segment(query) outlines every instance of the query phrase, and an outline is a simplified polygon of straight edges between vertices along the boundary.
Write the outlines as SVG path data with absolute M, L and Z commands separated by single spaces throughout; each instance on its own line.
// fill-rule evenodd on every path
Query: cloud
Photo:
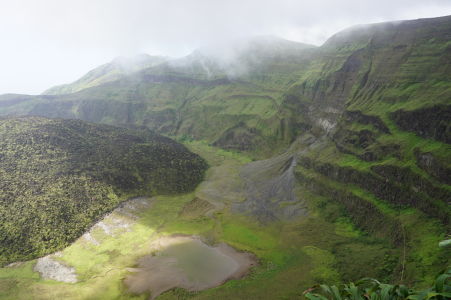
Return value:
M 196 48 L 237 38 L 255 35 L 276 35 L 284 38 L 308 43 L 321 44 L 332 34 L 351 25 L 402 19 L 410 19 L 451 14 L 451 0 L 381 0 L 377 1 L 347 0 L 342 1 L 326 0 L 303 1 L 299 0 L 151 0 L 2 0 L 0 12 L 0 92 L 38 93 L 53 85 L 73 81 L 90 69 L 119 55 L 129 55 L 142 52 L 173 56 L 185 55 Z

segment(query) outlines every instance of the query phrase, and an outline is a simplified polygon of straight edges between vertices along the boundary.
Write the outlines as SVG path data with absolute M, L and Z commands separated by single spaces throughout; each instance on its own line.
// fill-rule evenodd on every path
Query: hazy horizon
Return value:
M 426 1 L 413 0 L 366 2 L 351 0 L 337 2 L 329 0 L 306 1 L 284 0 L 258 1 L 254 0 L 242 1 L 233 0 L 225 2 L 201 0 L 186 1 L 172 0 L 128 0 L 66 1 L 50 0 L 36 1 L 28 0 L 4 1 L 0 11 L 0 36 L 3 42 L 0 51 L 0 93 L 38 94 L 53 86 L 74 81 L 90 70 L 119 56 L 131 56 L 142 53 L 175 57 L 181 57 L 200 47 L 226 40 L 246 37 L 271 35 L 290 40 L 319 46 L 333 34 L 353 25 L 451 15 L 451 1 L 441 0 Z

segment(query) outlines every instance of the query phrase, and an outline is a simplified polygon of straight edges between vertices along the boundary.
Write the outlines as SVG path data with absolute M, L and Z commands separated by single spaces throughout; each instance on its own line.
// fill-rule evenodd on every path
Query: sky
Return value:
M 74 81 L 91 69 L 118 56 L 129 56 L 141 53 L 178 57 L 186 55 L 197 48 L 233 39 L 261 35 L 274 35 L 290 40 L 319 45 L 336 32 L 353 25 L 389 21 L 451 15 L 451 0 L 290 0 L 64 0 L 0 0 L 0 93 L 39 94 L 51 86 Z

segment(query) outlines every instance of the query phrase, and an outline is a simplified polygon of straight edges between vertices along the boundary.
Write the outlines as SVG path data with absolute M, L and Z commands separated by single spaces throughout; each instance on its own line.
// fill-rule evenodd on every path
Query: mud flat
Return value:
M 198 291 L 218 286 L 231 279 L 238 279 L 246 275 L 251 267 L 257 264 L 255 256 L 249 253 L 238 252 L 233 248 L 223 243 L 213 247 L 202 242 L 198 237 L 188 236 L 173 236 L 169 237 L 163 237 L 152 243 L 151 248 L 152 254 L 145 256 L 138 260 L 138 267 L 128 269 L 131 273 L 124 281 L 130 291 L 137 294 L 147 292 L 151 293 L 150 299 L 154 299 L 163 292 L 171 289 L 177 287 L 183 288 L 189 291 Z

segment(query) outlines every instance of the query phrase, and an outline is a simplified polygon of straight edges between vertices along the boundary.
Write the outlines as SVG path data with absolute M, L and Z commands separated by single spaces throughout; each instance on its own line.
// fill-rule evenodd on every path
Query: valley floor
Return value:
M 373 239 L 356 230 L 347 219 L 342 218 L 332 224 L 318 214 L 318 207 L 327 212 L 322 200 L 303 191 L 299 187 L 295 188 L 296 196 L 307 208 L 307 213 L 289 221 L 278 221 L 262 224 L 251 216 L 242 215 L 231 210 L 232 205 L 244 201 L 244 184 L 239 174 L 241 167 L 252 160 L 242 155 L 218 149 L 201 142 L 190 142 L 186 145 L 194 152 L 205 158 L 211 166 L 203 183 L 192 193 L 188 194 L 135 199 L 110 214 L 69 247 L 47 258 L 47 264 L 54 266 L 53 271 L 44 274 L 45 280 L 36 269 L 36 260 L 16 264 L 0 269 L 0 299 L 147 299 L 149 294 L 131 294 L 122 281 L 130 274 L 129 268 L 136 267 L 138 259 L 150 253 L 150 243 L 163 236 L 182 234 L 200 236 L 207 244 L 214 245 L 224 242 L 238 250 L 254 253 L 259 261 L 246 278 L 230 280 L 218 287 L 198 292 L 189 292 L 182 289 L 174 289 L 160 295 L 157 299 L 301 299 L 303 291 L 318 282 L 334 283 L 363 277 L 377 269 L 387 268 L 389 274 L 400 253 L 382 242 Z M 63 273 L 54 270 L 62 267 Z M 73 283 L 75 274 L 77 282 Z

